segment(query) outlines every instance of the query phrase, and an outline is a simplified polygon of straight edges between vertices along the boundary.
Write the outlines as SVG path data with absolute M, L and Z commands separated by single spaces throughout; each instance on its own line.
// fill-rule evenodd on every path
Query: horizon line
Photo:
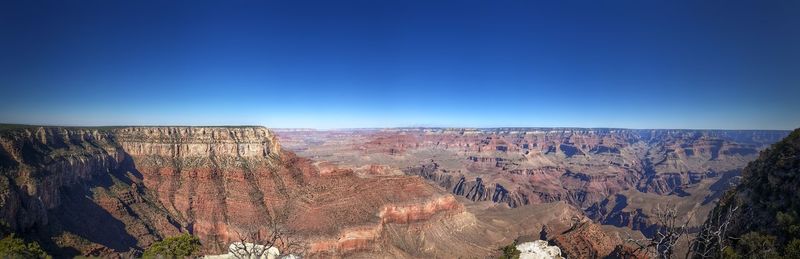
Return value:
M 12 123 L 0 123 L 0 128 L 13 127 L 17 127 L 21 128 L 28 127 L 53 127 L 76 128 L 114 128 L 137 127 L 263 127 L 272 130 L 280 131 L 285 130 L 329 131 L 358 130 L 404 129 L 474 129 L 478 130 L 519 129 L 576 129 L 599 130 L 685 130 L 708 131 L 792 131 L 799 128 L 791 129 L 744 129 L 700 128 L 638 128 L 616 127 L 587 127 L 565 126 L 506 126 L 494 127 L 452 126 L 409 126 L 387 127 L 343 127 L 325 128 L 303 127 L 270 127 L 265 125 L 231 124 L 224 124 L 214 125 L 210 124 L 204 125 L 200 125 L 196 124 L 192 125 L 185 124 L 167 125 L 147 124 L 130 125 L 98 125 L 38 124 Z

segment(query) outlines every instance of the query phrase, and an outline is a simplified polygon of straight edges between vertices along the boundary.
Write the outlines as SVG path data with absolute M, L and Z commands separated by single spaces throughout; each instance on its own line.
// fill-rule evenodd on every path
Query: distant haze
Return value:
M 438 127 L 513 127 L 520 126 L 719 129 L 792 129 L 800 126 L 800 1 L 315 1 L 11 1 L 0 2 L 0 123 L 71 125 L 254 125 L 288 128 L 347 128 L 425 126 Z

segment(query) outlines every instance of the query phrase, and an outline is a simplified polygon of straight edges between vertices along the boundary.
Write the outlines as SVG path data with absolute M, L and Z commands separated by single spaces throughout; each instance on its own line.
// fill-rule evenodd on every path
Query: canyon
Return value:
M 533 235 L 546 226 L 561 230 L 582 213 L 563 203 L 554 203 L 512 211 L 508 208 L 477 208 L 460 197 L 441 190 L 420 177 L 394 173 L 388 167 L 350 168 L 318 163 L 283 149 L 274 132 L 263 127 L 105 127 L 101 128 L 49 127 L 7 125 L 0 132 L 0 219 L 9 230 L 38 243 L 55 257 L 92 256 L 128 258 L 138 256 L 155 241 L 182 233 L 190 233 L 200 238 L 203 254 L 221 254 L 244 234 L 264 235 L 280 227 L 292 230 L 291 238 L 302 241 L 304 255 L 316 257 L 445 257 L 495 253 L 497 246 L 524 235 Z
M 278 228 L 291 229 L 291 238 L 303 242 L 303 254 L 312 257 L 377 257 L 436 258 L 497 256 L 499 246 L 519 241 L 551 240 L 569 257 L 610 255 L 621 249 L 625 235 L 647 234 L 654 226 L 648 216 L 655 204 L 673 204 L 699 224 L 725 189 L 738 178 L 739 171 L 764 148 L 789 133 L 782 131 L 720 131 L 533 128 L 486 129 L 446 129 L 416 128 L 318 131 L 290 129 L 271 130 L 260 126 L 222 127 L 50 127 L 8 125 L 0 129 L 0 217 L 7 228 L 39 244 L 56 257 L 80 256 L 125 257 L 138 256 L 155 241 L 187 232 L 200 238 L 204 254 L 221 254 L 244 234 L 264 235 Z
M 630 236 L 640 235 L 651 236 L 659 227 L 654 221 L 652 213 L 657 206 L 674 206 L 691 226 L 700 226 L 722 193 L 737 182 L 742 169 L 764 149 L 788 135 L 789 131 L 707 130 L 659 130 L 560 128 L 505 128 L 483 129 L 455 128 L 395 128 L 322 131 L 289 129 L 276 130 L 285 147 L 321 163 L 354 168 L 395 168 L 385 172 L 422 177 L 443 191 L 475 203 L 487 203 L 510 208 L 519 208 L 531 205 L 564 202 L 581 211 L 596 223 L 614 228 L 606 231 L 615 235 Z

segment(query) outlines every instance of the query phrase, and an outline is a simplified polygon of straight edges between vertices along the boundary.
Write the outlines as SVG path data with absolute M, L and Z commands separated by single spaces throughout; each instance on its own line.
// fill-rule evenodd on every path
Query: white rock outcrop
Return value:
M 541 240 L 537 240 L 537 241 L 521 243 L 516 246 L 516 249 L 521 252 L 520 259 L 563 259 L 560 248 L 556 246 L 550 246 L 547 241 Z

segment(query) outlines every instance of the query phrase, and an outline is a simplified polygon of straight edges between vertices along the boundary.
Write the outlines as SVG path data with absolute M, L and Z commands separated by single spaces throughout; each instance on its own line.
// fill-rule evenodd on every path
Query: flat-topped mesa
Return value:
M 114 134 L 117 140 L 130 155 L 152 155 L 177 157 L 214 156 L 258 157 L 277 156 L 280 152 L 281 148 L 274 133 L 265 127 L 251 126 L 243 127 L 134 127 L 117 129 Z
M 76 233 L 89 240 L 119 240 L 109 246 L 115 253 L 130 252 L 136 254 L 130 247 L 146 247 L 154 240 L 175 234 L 181 229 L 190 229 L 208 244 L 205 248 L 211 250 L 230 241 L 227 229 L 262 220 L 267 208 L 299 187 L 310 166 L 290 153 L 284 153 L 274 134 L 265 127 L 100 127 L 94 128 L 19 126 L 12 125 L 0 130 L 0 187 L 9 192 L 0 192 L 0 219 L 7 222 L 18 233 L 28 233 L 36 226 L 46 226 L 50 223 L 66 227 L 65 232 Z M 86 218 L 97 220 L 108 219 L 108 214 L 134 228 L 109 230 L 108 234 L 91 232 L 82 222 Z M 77 250 L 87 254 L 91 247 L 73 244 Z M 128 230 L 136 234 L 126 239 L 114 239 L 107 236 L 129 236 Z

